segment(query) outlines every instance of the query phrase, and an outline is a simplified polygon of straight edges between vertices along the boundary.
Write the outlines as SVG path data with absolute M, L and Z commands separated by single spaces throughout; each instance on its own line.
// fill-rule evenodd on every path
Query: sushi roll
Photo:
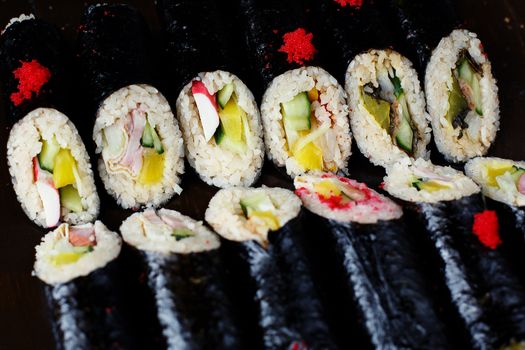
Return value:
M 194 348 L 241 349 L 241 343 L 238 327 L 220 267 L 222 263 L 219 254 L 220 241 L 217 236 L 201 223 L 172 210 L 164 209 L 146 209 L 145 211 L 133 214 L 124 221 L 120 228 L 124 241 L 139 250 L 147 278 L 151 296 L 162 331 L 162 338 L 168 349 Z
M 154 81 L 153 64 L 151 57 L 150 39 L 147 27 L 141 15 L 131 6 L 122 5 L 96 5 L 87 7 L 79 36 L 79 56 L 96 110 L 96 117 L 93 129 L 93 136 L 99 156 L 98 165 L 99 174 L 107 190 L 123 208 L 134 208 L 142 206 L 158 206 L 181 192 L 180 177 L 184 170 L 182 136 L 169 104 L 160 91 L 152 85 Z
M 466 30 L 455 30 L 448 36 L 443 38 L 434 50 L 426 68 L 425 79 L 425 91 L 430 119 L 437 148 L 444 155 L 447 160 L 454 162 L 464 162 L 471 158 L 484 155 L 494 141 L 499 127 L 499 110 L 498 89 L 491 70 L 491 64 L 477 35 Z
M 324 307 L 319 298 L 312 279 L 309 266 L 303 251 L 301 238 L 302 228 L 300 214 L 301 202 L 291 191 L 279 188 L 232 188 L 219 191 L 211 200 L 204 218 L 221 236 L 229 241 L 239 258 L 234 264 L 238 266 L 243 264 L 247 267 L 248 279 L 253 288 L 250 292 L 254 299 L 258 310 L 259 325 L 262 331 L 264 348 L 295 348 L 334 349 L 335 345 L 331 332 L 325 320 Z
M 479 349 L 511 347 L 521 348 L 525 346 L 525 290 L 519 278 L 511 267 L 510 259 L 501 248 L 498 233 L 476 224 L 475 217 L 481 216 L 482 220 L 487 220 L 477 185 L 470 179 L 461 173 L 449 167 L 439 167 L 420 159 L 413 162 L 401 162 L 388 169 L 384 188 L 394 196 L 413 203 L 407 207 L 421 224 L 440 257 L 440 269 L 444 272 L 443 281 L 448 288 L 450 299 L 469 337 L 472 347 Z
M 131 348 L 136 340 L 123 312 L 115 279 L 118 272 L 115 260 L 121 251 L 121 239 L 116 233 L 109 231 L 103 223 L 97 221 L 93 224 L 75 225 L 63 224 L 44 236 L 41 243 L 36 248 L 36 259 L 33 274 L 46 283 L 45 290 L 51 315 L 53 331 L 58 349 Z
M 345 82 L 345 87 L 349 101 L 349 107 L 351 111 L 350 120 L 352 131 L 359 149 L 372 163 L 385 167 L 404 157 L 421 158 L 428 158 L 427 146 L 430 140 L 430 129 L 428 125 L 428 116 L 425 110 L 425 101 L 416 72 L 413 68 L 411 62 L 396 51 L 388 50 L 371 50 L 355 57 L 348 67 Z
M 401 207 L 386 197 L 372 190 L 362 183 L 332 174 L 324 174 L 320 176 L 305 175 L 294 178 L 294 186 L 305 207 L 311 212 L 317 215 L 310 220 L 321 221 L 322 228 L 329 234 L 324 239 L 331 241 L 329 249 L 339 252 L 339 263 L 343 265 L 346 276 L 346 287 L 350 290 L 371 345 L 377 349 L 404 348 L 448 349 L 449 346 L 444 326 L 436 310 L 431 292 L 425 282 L 424 274 L 419 265 L 417 252 L 413 238 L 401 218 L 403 213 Z

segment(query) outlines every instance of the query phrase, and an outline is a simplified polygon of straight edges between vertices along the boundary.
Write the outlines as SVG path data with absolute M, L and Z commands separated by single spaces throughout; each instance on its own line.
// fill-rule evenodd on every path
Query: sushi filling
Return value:
M 396 74 L 396 70 L 392 68 L 390 73 L 385 66 L 380 69 L 376 69 L 376 74 L 378 82 L 377 88 L 371 82 L 359 88 L 361 102 L 365 108 L 374 118 L 378 125 L 390 135 L 394 144 L 400 149 L 413 157 L 417 141 L 417 134 L 414 127 L 409 106 L 407 101 L 407 97 L 399 79 Z
M 148 116 L 148 111 L 138 102 L 136 107 L 132 109 L 123 117 L 116 119 L 113 124 L 107 126 L 102 129 L 103 143 L 102 156 L 106 165 L 108 170 L 114 173 L 122 172 L 128 175 L 142 185 L 153 185 L 158 183 L 162 180 L 164 172 L 164 162 L 165 156 L 162 141 L 154 125 Z
M 331 174 L 324 174 L 320 176 L 299 176 L 294 179 L 294 185 L 296 189 L 296 193 L 301 199 L 307 208 L 317 214 L 327 218 L 339 221 L 353 221 L 363 223 L 372 223 L 381 220 L 388 220 L 401 217 L 402 213 L 401 208 L 385 197 L 370 189 L 364 184 L 342 177 Z
M 479 116 L 483 116 L 481 88 L 480 82 L 483 76 L 483 70 L 474 60 L 470 55 L 467 50 L 463 50 L 460 55 L 455 67 L 452 71 L 452 85 L 449 94 L 448 100 L 449 104 L 449 108 L 446 115 L 446 119 L 454 129 L 461 129 L 458 138 L 463 136 L 462 130 L 469 127 L 468 121 Z
M 281 228 L 282 225 L 279 219 L 276 215 L 276 206 L 272 201 L 269 195 L 263 192 L 256 193 L 245 196 L 240 200 L 239 204 L 246 219 L 246 226 L 255 233 L 262 236 L 266 236 L 269 231 L 275 231 Z
M 89 224 L 73 226 L 67 224 L 63 224 L 59 226 L 55 232 L 55 239 L 48 252 L 48 256 L 49 262 L 55 266 L 60 266 L 74 263 L 84 256 L 93 252 L 97 243 L 96 241 L 94 224 Z

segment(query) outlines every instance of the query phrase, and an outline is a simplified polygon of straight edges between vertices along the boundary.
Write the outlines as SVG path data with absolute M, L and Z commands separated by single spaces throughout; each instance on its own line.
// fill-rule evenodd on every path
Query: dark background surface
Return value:
M 9 177 L 6 159 L 6 144 L 9 131 L 4 114 L 4 108 L 0 104 L 0 217 L 2 221 L 0 232 L 0 349 L 50 349 L 54 347 L 46 309 L 40 282 L 31 273 L 34 260 L 34 247 L 45 232 L 28 220 L 16 200 Z M 465 27 L 478 33 L 493 64 L 494 74 L 498 80 L 501 109 L 501 129 L 489 155 L 525 160 L 524 134 L 525 128 L 525 4 L 522 0 L 463 0 L 457 2 L 461 18 L 465 19 Z M 57 25 L 72 45 L 75 39 L 82 11 L 87 2 L 72 0 L 66 1 L 50 0 L 44 1 L 0 0 L 0 27 L 4 27 L 9 19 L 22 13 L 32 13 Z M 202 220 L 207 203 L 216 190 L 199 181 L 195 174 L 188 170 L 181 183 L 184 190 L 181 196 L 173 198 L 167 206 Z M 381 182 L 382 170 L 371 166 L 359 153 L 354 143 L 350 168 L 351 176 L 376 186 Z M 100 219 L 106 223 L 110 229 L 118 230 L 120 222 L 132 212 L 120 209 L 106 193 L 97 177 L 97 186 L 102 199 Z M 159 25 L 153 1 L 127 1 L 141 9 L 156 37 L 159 35 Z M 269 164 L 265 164 L 260 184 L 289 186 L 289 182 L 280 176 Z M 80 129 L 89 151 L 93 149 L 89 130 Z M 82 110 L 78 110 L 80 118 L 91 118 Z

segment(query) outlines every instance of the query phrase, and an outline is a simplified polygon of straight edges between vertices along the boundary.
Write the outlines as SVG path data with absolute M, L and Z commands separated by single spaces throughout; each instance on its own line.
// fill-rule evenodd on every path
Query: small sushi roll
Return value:
M 130 6 L 122 4 L 110 5 L 91 5 L 85 11 L 79 39 L 79 57 L 90 92 L 96 117 L 93 129 L 93 138 L 96 144 L 96 153 L 100 155 L 98 162 L 99 173 L 106 189 L 123 208 L 134 208 L 142 206 L 158 206 L 165 202 L 175 194 L 181 194 L 180 177 L 184 170 L 182 136 L 169 104 L 160 91 L 155 86 L 154 71 L 155 67 L 152 55 L 150 34 L 143 18 L 137 10 Z
M 223 349 L 242 349 L 238 328 L 221 269 L 222 264 L 218 249 L 220 245 L 219 237 L 202 224 L 173 210 L 162 209 L 158 210 L 146 209 L 145 211 L 133 214 L 122 223 L 120 230 L 125 241 L 142 252 L 141 257 L 144 264 L 151 296 L 161 327 L 163 340 L 168 349 L 204 348 Z
M 320 67 L 308 66 L 288 71 L 273 80 L 264 94 L 261 105 L 261 112 L 264 128 L 264 133 L 267 156 L 278 167 L 284 167 L 287 174 L 293 177 L 308 172 L 341 172 L 345 173 L 349 170 L 347 166 L 351 151 L 351 136 L 348 118 L 348 107 L 345 100 L 346 94 L 335 78 Z
M 18 200 L 27 216 L 38 225 L 44 227 L 56 227 L 60 221 L 72 224 L 81 224 L 91 222 L 98 216 L 100 203 L 96 188 L 88 154 L 76 128 L 66 116 L 57 110 L 49 108 L 39 108 L 34 110 L 15 124 L 10 132 L 7 144 L 7 160 L 14 189 Z
M 119 347 L 131 348 L 136 339 L 124 314 L 120 300 L 119 288 L 115 283 L 115 278 L 118 274 L 116 259 L 121 249 L 121 239 L 116 233 L 109 231 L 103 223 L 97 222 L 77 226 L 63 224 L 43 237 L 41 244 L 36 247 L 36 260 L 33 274 L 47 284 L 44 289 L 48 300 L 57 349 L 71 350 L 75 349 L 116 348 L 117 343 Z
M 219 187 L 242 186 L 249 186 L 254 183 L 261 173 L 264 157 L 264 150 L 262 125 L 258 108 L 252 94 L 245 84 L 236 76 L 226 71 L 202 72 L 183 88 L 176 102 L 177 114 L 183 135 L 187 158 L 190 164 L 205 183 Z
M 334 349 L 335 345 L 329 328 L 326 322 L 323 306 L 317 294 L 303 249 L 300 237 L 302 230 L 299 214 L 301 206 L 300 200 L 290 191 L 279 188 L 232 188 L 219 191 L 211 200 L 205 215 L 206 221 L 225 239 L 238 242 L 235 246 L 242 264 L 247 264 L 251 281 L 255 290 L 251 291 L 259 312 L 259 325 L 262 329 L 264 348 L 288 348 L 300 346 L 317 349 Z
M 425 91 L 430 119 L 437 148 L 444 155 L 447 160 L 454 162 L 464 162 L 471 158 L 484 155 L 495 139 L 499 126 L 499 110 L 498 89 L 491 71 L 491 64 L 477 35 L 466 30 L 455 30 L 448 36 L 443 38 L 433 52 L 426 69 L 425 80 Z
M 321 221 L 324 229 L 329 233 L 327 239 L 331 241 L 330 249 L 338 252 L 347 277 L 346 285 L 351 291 L 359 312 L 363 320 L 362 324 L 368 334 L 370 343 L 377 349 L 398 348 L 420 348 L 443 349 L 449 348 L 443 324 L 433 304 L 433 298 L 424 278 L 424 273 L 419 266 L 416 248 L 410 233 L 401 219 L 402 208 L 389 199 L 370 189 L 366 185 L 346 178 L 328 174 L 320 176 L 305 175 L 296 177 L 293 182 L 297 192 L 306 208 L 319 216 L 312 220 Z
M 425 110 L 425 101 L 416 72 L 413 68 L 411 62 L 396 51 L 388 50 L 371 50 L 355 57 L 348 67 L 345 82 L 345 88 L 348 95 L 352 131 L 360 150 L 373 164 L 385 167 L 404 157 L 421 158 L 428 158 L 427 146 L 430 140 L 430 129 L 428 125 L 428 116 Z

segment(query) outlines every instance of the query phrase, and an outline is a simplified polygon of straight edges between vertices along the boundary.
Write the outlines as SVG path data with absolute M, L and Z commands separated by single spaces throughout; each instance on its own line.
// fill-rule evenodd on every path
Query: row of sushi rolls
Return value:
M 28 219 L 48 230 L 37 247 L 33 274 L 44 282 L 57 349 L 336 349 L 341 348 L 414 349 L 525 349 L 525 276 L 520 268 L 525 254 L 525 162 L 485 156 L 500 129 L 498 91 L 489 60 L 477 35 L 458 25 L 452 5 L 445 1 L 331 0 L 305 1 L 245 0 L 224 3 L 211 0 L 157 0 L 167 66 L 153 62 L 151 34 L 142 15 L 129 4 L 101 4 L 86 6 L 74 52 L 53 25 L 30 14 L 11 19 L 0 36 L 0 77 L 11 127 L 7 144 L 7 162 L 15 194 Z M 204 183 L 218 188 L 204 213 L 205 223 L 162 206 L 181 193 L 185 160 Z M 349 178 L 352 139 L 363 156 L 387 173 L 377 189 Z M 67 105 L 81 84 L 93 106 L 91 128 L 94 153 L 89 155 L 76 126 L 78 111 Z M 115 233 L 98 220 L 100 202 L 97 191 L 107 191 L 121 208 L 134 210 Z M 260 177 L 265 157 L 286 176 L 289 187 L 251 187 Z M 132 252 L 143 284 L 118 283 L 136 267 L 118 263 L 122 247 Z M 430 161 L 431 134 L 440 157 L 450 164 L 439 166 Z M 229 71 L 251 72 L 256 96 L 240 78 Z M 131 310 L 125 301 L 131 290 L 143 291 Z M 163 74 L 170 81 L 165 98 L 156 80 Z M 90 156 L 105 188 L 96 188 Z M 421 257 L 420 241 L 429 253 Z M 233 34 L 243 37 L 236 46 Z

